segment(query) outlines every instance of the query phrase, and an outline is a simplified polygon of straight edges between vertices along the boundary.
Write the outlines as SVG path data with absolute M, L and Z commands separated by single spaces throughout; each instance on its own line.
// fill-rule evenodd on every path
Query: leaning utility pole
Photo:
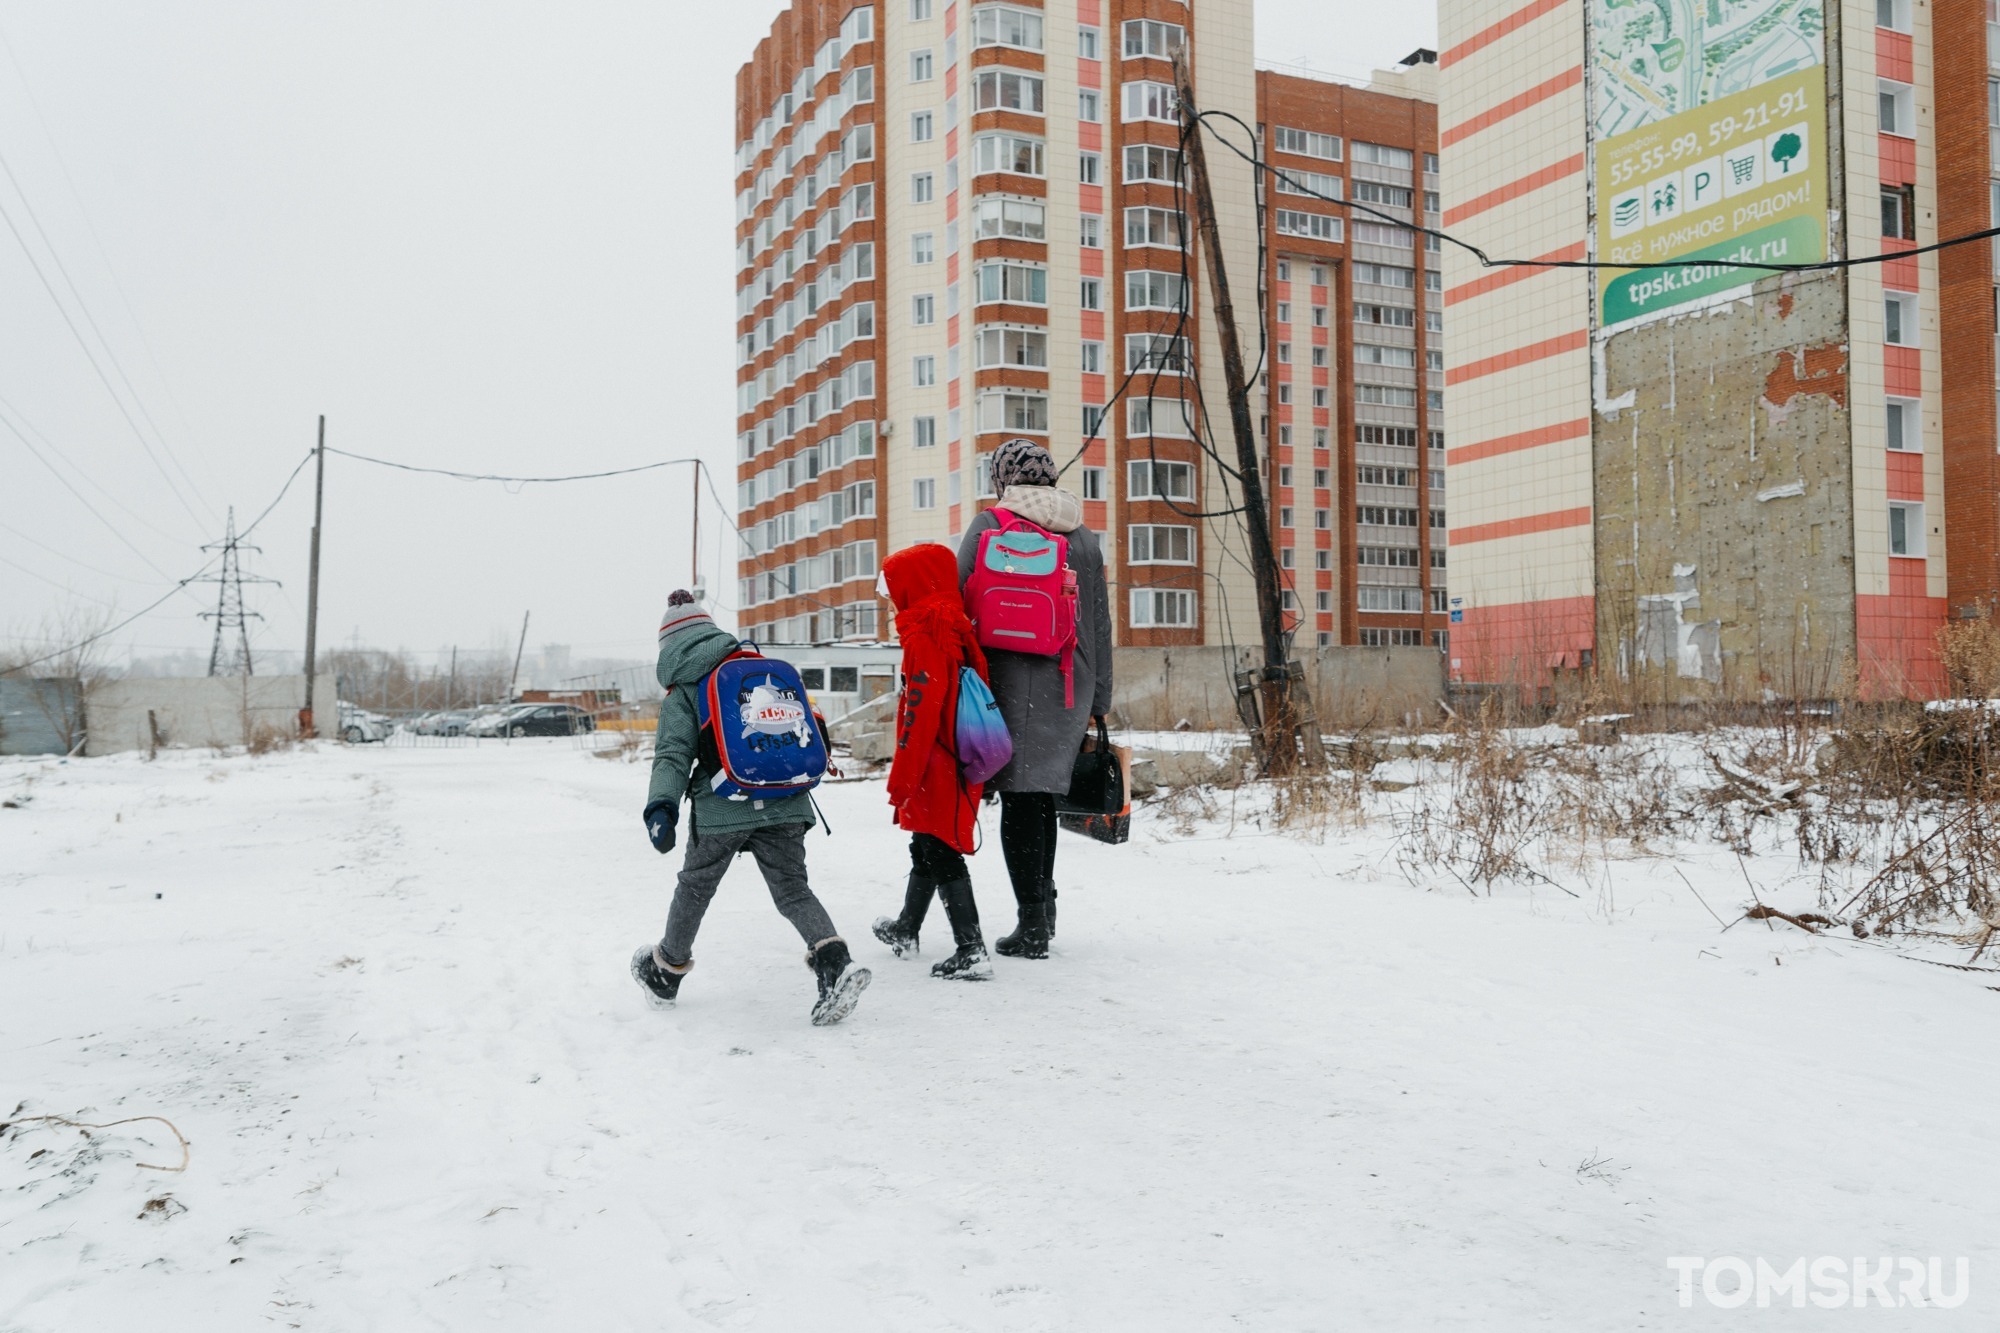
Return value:
M 304 704 L 299 716 L 299 734 L 302 739 L 312 739 L 316 734 L 314 719 L 314 691 L 316 667 L 316 639 L 321 541 L 321 520 L 323 504 L 325 419 L 323 413 L 318 420 L 318 439 L 315 453 L 316 463 L 315 510 L 310 542 L 310 568 L 304 669 L 305 673 Z
M 1242 354 L 1221 243 L 1188 61 L 1183 47 L 1174 52 L 1173 65 L 1192 204 L 1213 291 L 1213 303 L 1225 377 L 1256 592 L 1263 658 L 1260 683 L 1262 760 L 1267 777 L 1293 772 L 1297 763 L 1297 725 L 1291 695 L 1291 678 L 1280 596 L 1281 577 L 1272 538 Z
M 529 612 L 524 611 L 523 625 L 521 633 L 512 675 L 509 682 L 509 694 L 518 694 L 519 677 L 520 665 L 525 645 L 525 639 L 529 622 Z

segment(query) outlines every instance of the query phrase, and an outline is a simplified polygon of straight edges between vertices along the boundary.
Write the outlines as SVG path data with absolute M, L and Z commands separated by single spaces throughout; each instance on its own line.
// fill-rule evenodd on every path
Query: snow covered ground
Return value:
M 0 1329 L 1343 1329 L 1994 1328 L 2000 1305 L 2000 1071 L 1991 980 L 1775 922 L 1719 927 L 1664 860 L 1621 861 L 1584 895 L 1426 891 L 1402 879 L 1382 828 L 1310 839 L 1143 814 L 1128 847 L 1064 839 L 1060 931 L 1049 962 L 999 961 L 991 984 L 942 984 L 873 943 L 867 923 L 897 903 L 904 853 L 873 782 L 826 790 L 834 836 L 811 835 L 814 882 L 877 981 L 847 1024 L 812 1029 L 803 952 L 746 863 L 723 885 L 677 1010 L 649 1012 L 625 971 L 630 950 L 658 933 L 678 858 L 653 855 L 638 820 L 645 768 L 549 742 L 473 748 L 1 763 L 0 924 L 0 1110 L 98 1121 L 162 1114 L 193 1143 L 183 1175 L 137 1168 L 179 1158 L 172 1136 L 148 1123 L 93 1134 L 21 1123 L 0 1137 Z M 1956 1309 L 1723 1308 L 1678 1300 L 1672 1256 L 1793 1259 L 1967 1256 L 1972 1296 Z M 1680 867 L 1726 919 L 1748 900 L 1733 858 L 1689 855 Z M 1013 915 L 996 848 L 974 862 L 990 936 Z M 1797 868 L 1774 855 L 1750 863 L 1773 883 Z M 946 937 L 934 915 L 926 964 Z

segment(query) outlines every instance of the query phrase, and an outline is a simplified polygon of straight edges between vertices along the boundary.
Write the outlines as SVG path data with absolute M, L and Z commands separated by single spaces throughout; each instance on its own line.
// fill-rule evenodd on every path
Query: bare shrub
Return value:
M 1543 791 L 1529 780 L 1529 757 L 1500 724 L 1501 706 L 1490 699 L 1468 720 L 1455 727 L 1443 774 L 1444 792 L 1437 798 L 1425 802 L 1410 814 L 1399 833 L 1398 860 L 1406 870 L 1439 867 L 1468 883 L 1490 887 L 1495 880 L 1517 878 L 1534 873 L 1528 852 L 1542 833 Z
M 290 730 L 260 723 L 246 731 L 246 754 L 259 757 L 288 750 L 293 747 L 295 739 Z
M 1935 633 L 1939 655 L 1954 697 L 1989 700 L 2000 693 L 2000 625 L 1995 624 L 1988 609 L 1981 606 L 1975 618 L 1945 625 Z

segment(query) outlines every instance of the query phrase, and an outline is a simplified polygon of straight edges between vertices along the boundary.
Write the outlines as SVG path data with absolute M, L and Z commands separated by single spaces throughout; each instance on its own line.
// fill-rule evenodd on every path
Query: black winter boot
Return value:
M 953 934 L 956 951 L 951 957 L 933 966 L 931 975 L 943 979 L 986 980 L 992 977 L 992 965 L 983 941 L 972 886 L 967 878 L 938 885 L 937 892 L 943 903 Z
M 878 918 L 872 927 L 875 937 L 890 948 L 898 958 L 918 952 L 918 936 L 937 885 L 931 880 L 913 871 L 908 878 L 904 905 L 898 918 Z
M 1019 923 L 1015 931 L 994 941 L 994 951 L 1004 956 L 1032 959 L 1047 958 L 1050 935 L 1049 921 L 1052 914 L 1050 903 L 1044 899 L 1019 902 Z
M 824 1026 L 839 1022 L 849 1014 L 872 979 L 870 970 L 854 965 L 846 941 L 836 935 L 815 945 L 805 960 L 815 973 L 819 997 L 810 1013 L 813 1025 Z
M 630 968 L 633 977 L 648 993 L 648 1001 L 652 1008 L 661 1009 L 673 1007 L 676 1001 L 678 989 L 686 973 L 692 966 L 692 961 L 677 968 L 666 963 L 656 946 L 648 945 L 638 949 L 632 957 Z
M 1052 880 L 1044 881 L 1043 892 L 1046 905 L 1047 927 L 1048 937 L 1052 940 L 1056 930 L 1057 905 L 1056 907 L 1057 892 Z

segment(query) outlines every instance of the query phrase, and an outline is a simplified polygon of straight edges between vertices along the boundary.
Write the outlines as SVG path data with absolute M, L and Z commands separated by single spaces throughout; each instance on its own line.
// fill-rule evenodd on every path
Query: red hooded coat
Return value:
M 902 688 L 898 703 L 895 752 L 888 781 L 888 796 L 900 829 L 935 836 L 963 854 L 973 852 L 974 821 L 981 797 L 981 786 L 967 783 L 960 772 L 954 746 L 960 667 L 969 665 L 985 680 L 989 670 L 964 609 L 955 554 L 948 546 L 924 542 L 894 554 L 882 563 L 882 576 L 897 612 L 895 626 L 902 646 Z

